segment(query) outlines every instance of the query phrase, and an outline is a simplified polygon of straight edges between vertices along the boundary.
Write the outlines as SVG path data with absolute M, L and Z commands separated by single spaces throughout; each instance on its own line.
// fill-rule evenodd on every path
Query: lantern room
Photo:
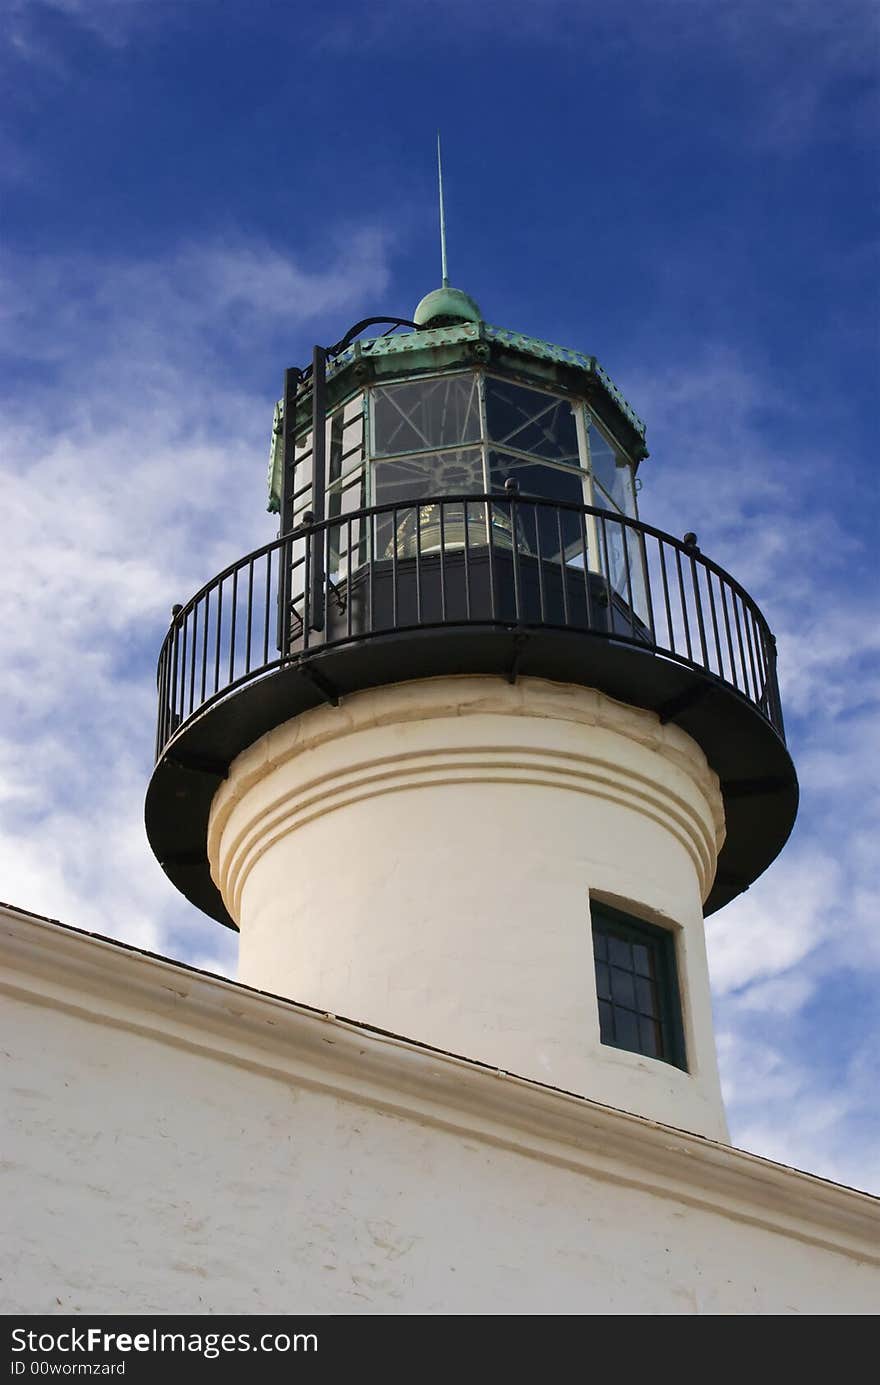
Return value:
M 604 522 L 602 517 L 637 519 L 637 469 L 646 452 L 643 425 L 594 359 L 482 323 L 474 299 L 449 287 L 427 296 L 414 312 L 415 332 L 395 332 L 319 357 L 310 372 L 298 372 L 276 410 L 270 466 L 270 509 L 281 513 L 281 533 L 298 533 L 317 522 L 326 524 L 326 574 L 338 613 L 345 611 L 364 564 L 394 564 L 398 603 L 407 606 L 418 570 L 420 605 L 446 603 L 456 593 L 436 591 L 438 563 L 450 560 L 448 579 L 455 588 L 456 555 L 464 555 L 479 589 L 472 592 L 468 620 L 478 600 L 488 615 L 508 612 L 503 572 L 515 554 L 525 604 L 563 604 L 558 568 L 591 574 L 592 602 L 607 607 L 610 622 L 638 637 L 646 636 L 645 556 L 638 531 Z M 294 644 L 309 600 L 304 566 L 294 554 L 286 605 Z M 334 624 L 333 611 L 318 610 L 312 599 L 307 621 L 315 631 Z M 321 456 L 315 465 L 314 428 L 315 400 L 323 395 Z M 375 511 L 368 526 L 353 518 L 368 507 Z M 572 584 L 566 605 L 587 600 Z M 487 570 L 495 557 L 501 586 Z M 362 623 L 367 612 L 361 599 L 356 622 Z M 324 376 L 313 389 L 316 367 Z M 370 573 L 375 598 L 377 571 Z

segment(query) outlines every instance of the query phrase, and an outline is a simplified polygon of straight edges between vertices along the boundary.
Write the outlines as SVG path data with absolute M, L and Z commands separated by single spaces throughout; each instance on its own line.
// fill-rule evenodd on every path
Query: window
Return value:
M 395 504 L 401 508 L 378 516 L 374 525 L 377 556 L 411 558 L 463 546 L 466 539 L 473 547 L 486 543 L 485 506 L 476 505 L 444 506 L 441 515 L 440 506 L 413 504 L 423 498 L 447 495 L 480 494 L 485 488 L 481 427 L 479 378 L 474 370 L 372 389 L 372 501 L 378 505 Z
M 601 1039 L 602 1043 L 662 1060 L 686 1069 L 673 934 L 598 903 L 590 902 Z
M 575 414 L 570 401 L 544 392 L 529 389 L 490 377 L 486 383 L 486 414 L 488 439 L 505 451 L 512 450 L 578 468 L 580 461 Z
M 523 502 L 518 506 L 520 552 L 559 562 L 561 553 L 565 561 L 579 559 L 582 566 L 584 549 L 581 514 L 563 509 L 527 505 L 528 497 L 536 497 L 581 506 L 584 502 L 582 473 L 571 469 L 547 465 L 522 456 L 489 451 L 489 477 L 491 491 L 503 491 L 508 477 L 518 481 Z M 494 507 L 500 515 L 501 507 Z
M 588 436 L 589 442 L 590 465 L 594 484 L 594 504 L 601 508 L 624 513 L 637 518 L 632 467 L 627 457 L 608 440 L 594 422 L 590 420 Z
M 638 531 L 614 521 L 618 515 L 638 518 L 632 464 L 620 449 L 607 438 L 591 417 L 587 414 L 591 482 L 591 503 L 603 513 L 594 521 L 599 570 L 607 574 L 611 586 L 626 605 L 626 610 L 634 612 L 645 627 L 649 619 L 646 579 L 646 558 L 643 539 Z M 613 519 L 606 523 L 605 514 Z
M 478 378 L 475 372 L 455 374 L 373 389 L 373 456 L 399 455 L 478 442 L 481 434 Z

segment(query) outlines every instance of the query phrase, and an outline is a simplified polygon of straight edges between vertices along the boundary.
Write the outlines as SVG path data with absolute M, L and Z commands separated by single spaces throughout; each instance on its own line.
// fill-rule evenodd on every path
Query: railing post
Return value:
M 785 741 L 785 730 L 778 685 L 777 664 L 777 644 L 775 636 L 767 629 L 766 636 L 768 708 L 770 713 L 770 720 L 783 741 Z
M 521 584 L 519 542 L 517 525 L 518 521 L 518 506 L 519 482 L 513 477 L 508 477 L 505 483 L 504 489 L 509 498 L 510 506 L 514 591 L 515 620 L 518 627 L 522 622 L 521 605 Z

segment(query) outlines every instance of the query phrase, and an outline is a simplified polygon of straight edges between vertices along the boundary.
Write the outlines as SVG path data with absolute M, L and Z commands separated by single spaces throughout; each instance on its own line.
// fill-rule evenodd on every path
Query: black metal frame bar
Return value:
M 330 347 L 314 346 L 311 364 L 305 368 L 291 367 L 285 371 L 283 398 L 283 460 L 280 505 L 280 533 L 282 537 L 293 531 L 295 501 L 309 486 L 295 490 L 296 411 L 301 392 L 310 385 L 312 393 L 312 447 L 311 512 L 314 522 L 319 523 L 325 519 L 327 413 L 326 406 L 327 364 L 347 349 L 361 332 L 372 325 L 387 324 L 389 332 L 398 327 L 417 328 L 413 321 L 396 317 L 379 316 L 360 320 L 340 340 Z M 309 598 L 309 628 L 317 632 L 323 630 L 326 618 L 324 583 L 326 565 L 312 561 L 312 583 Z M 278 646 L 283 655 L 290 645 L 289 615 L 290 611 L 290 591 L 283 582 L 279 598 Z

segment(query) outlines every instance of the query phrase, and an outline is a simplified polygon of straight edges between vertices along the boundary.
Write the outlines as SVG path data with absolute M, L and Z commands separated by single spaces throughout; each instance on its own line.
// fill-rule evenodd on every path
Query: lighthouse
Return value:
M 280 518 L 277 538 L 235 562 L 174 611 L 159 657 L 156 762 L 145 805 L 149 842 L 172 883 L 209 916 L 240 933 L 240 982 L 446 1053 L 720 1141 L 728 1139 L 716 1059 L 703 919 L 749 887 L 782 849 L 797 811 L 797 779 L 785 742 L 771 626 L 741 583 L 704 553 L 682 514 L 680 536 L 663 532 L 638 512 L 639 470 L 647 457 L 644 423 L 594 356 L 488 323 L 474 298 L 444 282 L 406 318 L 370 318 L 286 373 L 272 433 L 269 506 Z
M 876 1310 L 878 1277 L 877 1199 L 735 1148 L 728 1136 L 715 1052 L 703 918 L 749 887 L 784 845 L 798 801 L 777 692 L 775 640 L 753 598 L 704 550 L 682 514 L 679 534 L 664 533 L 637 509 L 646 427 L 595 357 L 486 322 L 477 299 L 442 283 L 407 317 L 369 318 L 286 370 L 272 434 L 268 498 L 279 532 L 175 607 L 159 655 L 156 760 L 145 803 L 149 840 L 170 881 L 208 916 L 241 935 L 237 982 L 2 904 L 0 970 L 13 1221 L 2 1279 L 12 1311 L 370 1314 L 867 1314 Z

